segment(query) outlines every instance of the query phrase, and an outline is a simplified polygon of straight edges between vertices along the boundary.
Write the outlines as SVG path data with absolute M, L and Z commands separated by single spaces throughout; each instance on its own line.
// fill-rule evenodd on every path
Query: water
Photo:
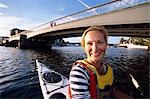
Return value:
M 4 47 L 0 46 L 0 98 L 4 99 L 6 98 L 10 98 L 21 99 L 19 98 L 41 99 L 43 98 L 40 87 L 38 79 L 37 72 L 35 72 L 35 59 L 39 59 L 40 61 L 46 65 L 52 66 L 50 67 L 54 69 L 54 70 L 59 72 L 65 76 L 68 77 L 72 65 L 74 61 L 79 59 L 83 59 L 85 58 L 85 54 L 81 48 L 82 47 L 53 47 L 52 50 L 34 50 L 30 49 L 26 50 L 16 48 Z M 149 57 L 149 53 L 148 51 L 136 50 L 130 50 L 122 48 L 108 48 L 105 58 L 112 66 L 114 71 L 115 81 L 115 87 L 129 95 L 129 94 L 136 98 L 149 98 L 149 61 L 150 61 Z M 132 83 L 129 74 L 130 72 L 138 82 L 140 86 L 144 91 L 144 96 L 140 96 L 140 92 L 136 90 L 136 89 Z

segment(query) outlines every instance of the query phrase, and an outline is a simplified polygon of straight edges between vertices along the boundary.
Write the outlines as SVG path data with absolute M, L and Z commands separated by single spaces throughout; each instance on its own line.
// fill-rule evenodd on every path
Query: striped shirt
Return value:
M 77 65 L 73 67 L 70 73 L 70 77 L 69 81 L 70 85 L 70 89 L 72 94 L 72 98 L 75 99 L 73 98 L 78 99 L 84 99 L 82 98 L 86 99 L 90 99 L 89 84 L 90 76 L 88 72 L 84 67 L 80 66 L 79 65 L 78 63 Z
M 73 99 L 90 99 L 91 97 L 89 90 L 90 79 L 90 75 L 88 71 L 82 66 L 81 66 L 78 64 L 74 66 L 73 67 L 70 73 L 69 84 L 70 82 L 70 88 L 72 96 Z M 103 65 L 104 69 L 104 72 L 108 71 L 107 70 L 107 66 L 105 65 Z

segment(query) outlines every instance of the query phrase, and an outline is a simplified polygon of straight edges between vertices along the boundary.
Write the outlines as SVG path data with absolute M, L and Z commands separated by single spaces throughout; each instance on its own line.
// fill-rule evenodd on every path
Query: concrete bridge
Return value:
M 115 1 L 110 2 L 88 9 L 60 18 L 33 28 L 27 31 L 22 32 L 13 36 L 8 39 L 5 43 L 10 46 L 18 46 L 22 48 L 28 47 L 32 45 L 32 47 L 38 46 L 47 46 L 51 45 L 52 41 L 53 40 L 59 38 L 80 36 L 84 30 L 88 27 L 92 25 L 103 25 L 108 29 L 109 35 L 110 36 L 141 36 L 150 37 L 149 33 L 150 29 L 149 30 L 150 17 L 149 12 L 150 14 L 149 8 L 150 10 L 150 4 L 149 2 L 145 2 L 141 4 L 136 5 L 125 3 L 128 5 L 120 6 L 117 9 L 116 6 L 113 10 L 111 8 L 114 4 L 119 3 L 121 4 L 124 1 L 117 0 L 113 0 Z M 112 10 L 107 10 L 107 11 L 101 9 L 104 8 L 108 8 Z M 85 13 L 87 13 L 90 15 L 85 15 Z M 81 16 L 84 15 L 86 16 Z M 73 17 L 76 16 L 78 17 Z

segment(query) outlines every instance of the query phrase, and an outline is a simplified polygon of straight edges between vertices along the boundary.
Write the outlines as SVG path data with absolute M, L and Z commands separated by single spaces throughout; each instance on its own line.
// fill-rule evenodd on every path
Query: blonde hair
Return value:
M 81 39 L 81 45 L 84 49 L 85 47 L 85 38 L 86 34 L 90 31 L 100 31 L 104 36 L 104 38 L 107 45 L 108 41 L 108 33 L 104 26 L 92 26 L 90 27 L 83 32 Z

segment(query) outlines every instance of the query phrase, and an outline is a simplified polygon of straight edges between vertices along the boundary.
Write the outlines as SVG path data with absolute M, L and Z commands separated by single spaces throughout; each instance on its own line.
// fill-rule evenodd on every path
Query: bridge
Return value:
M 140 0 L 130 0 L 130 2 L 126 2 L 125 0 L 113 0 L 113 1 L 93 7 L 64 17 L 57 19 L 52 21 L 30 29 L 31 30 L 24 31 L 11 37 L 5 41 L 4 42 L 6 45 L 11 46 L 18 46 L 21 48 L 29 47 L 30 46 L 34 47 L 37 46 L 37 47 L 42 46 L 50 46 L 52 42 L 52 40 L 59 38 L 70 37 L 81 36 L 82 32 L 88 27 L 92 25 L 102 25 L 106 27 L 109 33 L 109 36 L 139 36 L 150 37 L 149 33 L 150 29 L 149 27 L 150 19 L 149 12 L 150 14 L 149 8 L 150 10 L 150 3 L 146 1 L 140 2 L 135 2 Z

